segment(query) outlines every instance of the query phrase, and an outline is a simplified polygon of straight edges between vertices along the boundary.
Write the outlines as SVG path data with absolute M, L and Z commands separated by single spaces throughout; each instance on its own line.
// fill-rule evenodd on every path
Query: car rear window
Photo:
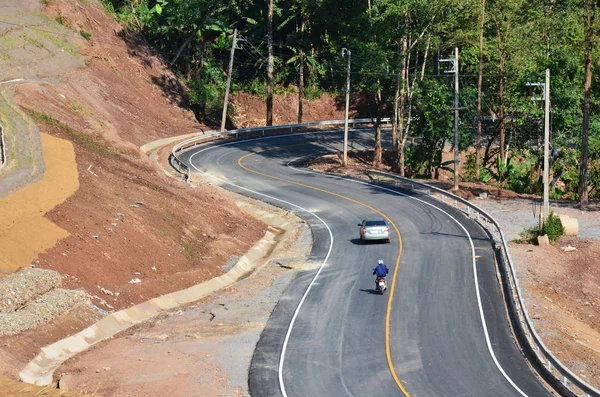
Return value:
M 366 221 L 365 225 L 366 227 L 375 226 L 386 226 L 386 222 L 382 220 L 374 220 L 370 221 Z

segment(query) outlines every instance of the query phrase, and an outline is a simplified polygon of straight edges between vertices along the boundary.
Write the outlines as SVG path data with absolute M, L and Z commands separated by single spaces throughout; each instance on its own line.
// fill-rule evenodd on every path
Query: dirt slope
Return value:
M 49 211 L 41 221 L 51 223 L 66 232 L 55 246 L 50 245 L 33 261 L 37 267 L 58 270 L 64 277 L 64 287 L 83 288 L 91 294 L 94 307 L 78 307 L 68 316 L 18 336 L 0 338 L 0 361 L 6 364 L 2 370 L 11 377 L 39 352 L 39 348 L 83 328 L 99 316 L 98 308 L 108 311 L 116 310 L 167 292 L 184 288 L 222 273 L 221 267 L 247 251 L 265 233 L 265 225 L 238 209 L 232 200 L 210 187 L 192 189 L 180 182 L 169 179 L 137 148 L 142 144 L 158 138 L 188 133 L 202 128 L 194 120 L 192 112 L 178 106 L 181 100 L 176 79 L 142 42 L 126 35 L 115 21 L 108 17 L 98 1 L 75 2 L 49 1 L 40 11 L 48 17 L 38 16 L 44 29 L 66 29 L 72 33 L 60 37 L 84 56 L 85 64 L 73 56 L 58 79 L 34 78 L 45 73 L 46 64 L 32 62 L 25 77 L 33 79 L 17 87 L 14 99 L 36 123 L 42 133 L 73 143 L 76 165 L 64 165 L 63 175 L 73 172 L 80 185 L 75 193 Z M 29 23 L 28 11 L 38 12 L 40 3 L 29 1 L 11 7 L 22 6 L 21 13 L 10 20 L 17 25 Z M 21 232 L 33 240 L 40 235 L 39 224 L 18 216 L 13 221 L 29 229 Z M 30 266 L 32 259 L 25 257 L 21 260 L 11 260 L 7 267 Z M 14 26 L 17 35 L 42 33 L 21 26 Z M 77 39 L 80 30 L 92 33 L 91 41 Z M 0 61 L 3 70 L 13 58 L 9 51 L 7 56 Z M 63 189 L 61 178 L 46 193 L 54 188 Z M 45 53 L 50 62 L 54 50 L 50 49 Z M 55 18 L 61 20 L 64 26 L 56 28 Z M 141 279 L 140 283 L 129 283 L 133 279 Z M 24 243 L 20 248 L 27 249 L 30 244 Z
M 185 108 L 184 87 L 140 37 L 126 33 L 118 23 L 105 13 L 99 1 L 41 0 L 0 1 L 0 15 L 8 24 L 1 26 L 0 47 L 0 78 L 8 82 L 0 100 L 3 111 L 0 120 L 8 129 L 10 175 L 0 174 L 2 192 L 12 192 L 37 178 L 26 166 L 34 163 L 39 175 L 44 168 L 39 142 L 33 139 L 40 132 L 48 136 L 47 142 L 69 141 L 73 147 L 75 164 L 63 164 L 58 178 L 43 190 L 24 199 L 44 196 L 65 188 L 63 175 L 74 174 L 79 186 L 74 193 L 43 208 L 37 221 L 23 217 L 13 207 L 0 205 L 0 217 L 20 225 L 20 233 L 33 241 L 18 243 L 23 255 L 1 264 L 5 272 L 32 265 L 59 271 L 63 276 L 63 287 L 86 290 L 91 296 L 91 305 L 83 305 L 45 325 L 13 337 L 0 337 L 0 361 L 4 363 L 0 371 L 12 377 L 46 345 L 82 329 L 102 316 L 103 311 L 117 310 L 167 292 L 184 288 L 222 273 L 222 268 L 247 251 L 265 233 L 265 225 L 238 209 L 232 199 L 209 186 L 193 189 L 183 183 L 167 178 L 159 167 L 138 149 L 142 144 L 161 138 L 211 129 L 197 123 L 192 112 Z M 313 103 L 305 103 L 305 120 L 342 118 L 344 112 L 336 98 L 326 97 Z M 264 113 L 262 101 L 240 95 L 236 100 L 238 125 L 260 124 Z M 275 118 L 278 123 L 295 121 L 296 98 L 283 96 L 276 99 Z M 39 246 L 37 237 L 49 237 L 40 228 L 45 223 L 62 232 L 57 242 Z M 28 153 L 21 152 L 24 143 L 33 147 Z M 52 147 L 44 147 L 44 156 L 52 154 Z M 20 170 L 26 171 L 11 179 Z

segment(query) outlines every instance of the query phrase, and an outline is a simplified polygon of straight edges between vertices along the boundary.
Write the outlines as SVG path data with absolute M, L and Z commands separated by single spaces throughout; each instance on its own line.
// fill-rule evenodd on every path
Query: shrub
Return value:
M 70 19 L 65 16 L 61 14 L 59 14 L 55 19 L 58 23 L 66 27 L 67 28 L 72 28 L 72 23 Z
M 564 229 L 561 221 L 559 217 L 553 213 L 550 213 L 548 217 L 544 223 L 540 232 L 540 236 L 541 235 L 547 234 L 550 241 L 555 242 L 558 238 L 564 234 Z
M 560 236 L 564 235 L 564 229 L 559 217 L 551 212 L 540 230 L 540 226 L 534 226 L 523 231 L 519 234 L 519 238 L 513 241 L 520 244 L 537 244 L 537 237 L 543 235 L 547 234 L 550 241 L 554 243 Z
M 320 88 L 315 85 L 308 85 L 304 87 L 303 95 L 304 93 L 304 98 L 310 101 L 312 101 L 318 99 L 322 96 L 324 91 Z
M 92 34 L 83 30 L 80 30 L 80 35 L 86 39 L 88 41 L 90 41 L 92 37 Z
M 522 244 L 537 244 L 537 237 L 539 234 L 539 228 L 537 227 L 532 227 L 527 229 L 526 229 L 520 233 L 519 234 L 519 238 L 514 240 L 515 243 Z

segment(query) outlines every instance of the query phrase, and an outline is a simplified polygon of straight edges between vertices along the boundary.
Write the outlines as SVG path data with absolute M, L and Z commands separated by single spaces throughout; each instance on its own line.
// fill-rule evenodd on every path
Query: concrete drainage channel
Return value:
M 228 272 L 218 277 L 206 281 L 186 289 L 167 294 L 106 316 L 95 324 L 73 335 L 42 348 L 40 353 L 19 373 L 20 379 L 25 382 L 44 386 L 52 383 L 54 372 L 67 360 L 96 344 L 168 310 L 199 300 L 242 279 L 269 260 L 269 256 L 275 247 L 293 236 L 294 226 L 283 218 L 253 206 L 250 211 L 246 205 L 243 209 L 269 226 L 265 236 L 243 256 L 237 262 Z

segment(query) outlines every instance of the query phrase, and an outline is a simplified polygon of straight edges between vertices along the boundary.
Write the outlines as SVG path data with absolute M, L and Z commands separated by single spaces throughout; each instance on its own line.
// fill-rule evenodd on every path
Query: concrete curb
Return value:
M 146 154 L 159 148 L 166 145 L 177 142 L 181 140 L 203 135 L 203 132 L 197 132 L 195 133 L 191 133 L 189 134 L 165 138 L 150 142 L 145 144 L 140 147 L 140 150 Z
M 51 384 L 53 380 L 53 375 L 60 365 L 70 358 L 96 344 L 111 337 L 137 324 L 150 319 L 160 313 L 203 298 L 216 291 L 232 284 L 247 276 L 251 272 L 262 264 L 268 261 L 268 257 L 279 242 L 291 236 L 294 229 L 293 225 L 281 217 L 247 204 L 240 204 L 241 207 L 255 217 L 270 225 L 264 237 L 239 259 L 235 266 L 226 273 L 220 276 L 185 289 L 154 298 L 126 309 L 108 315 L 93 325 L 73 335 L 42 348 L 40 353 L 19 373 L 20 379 L 24 382 L 43 386 Z

